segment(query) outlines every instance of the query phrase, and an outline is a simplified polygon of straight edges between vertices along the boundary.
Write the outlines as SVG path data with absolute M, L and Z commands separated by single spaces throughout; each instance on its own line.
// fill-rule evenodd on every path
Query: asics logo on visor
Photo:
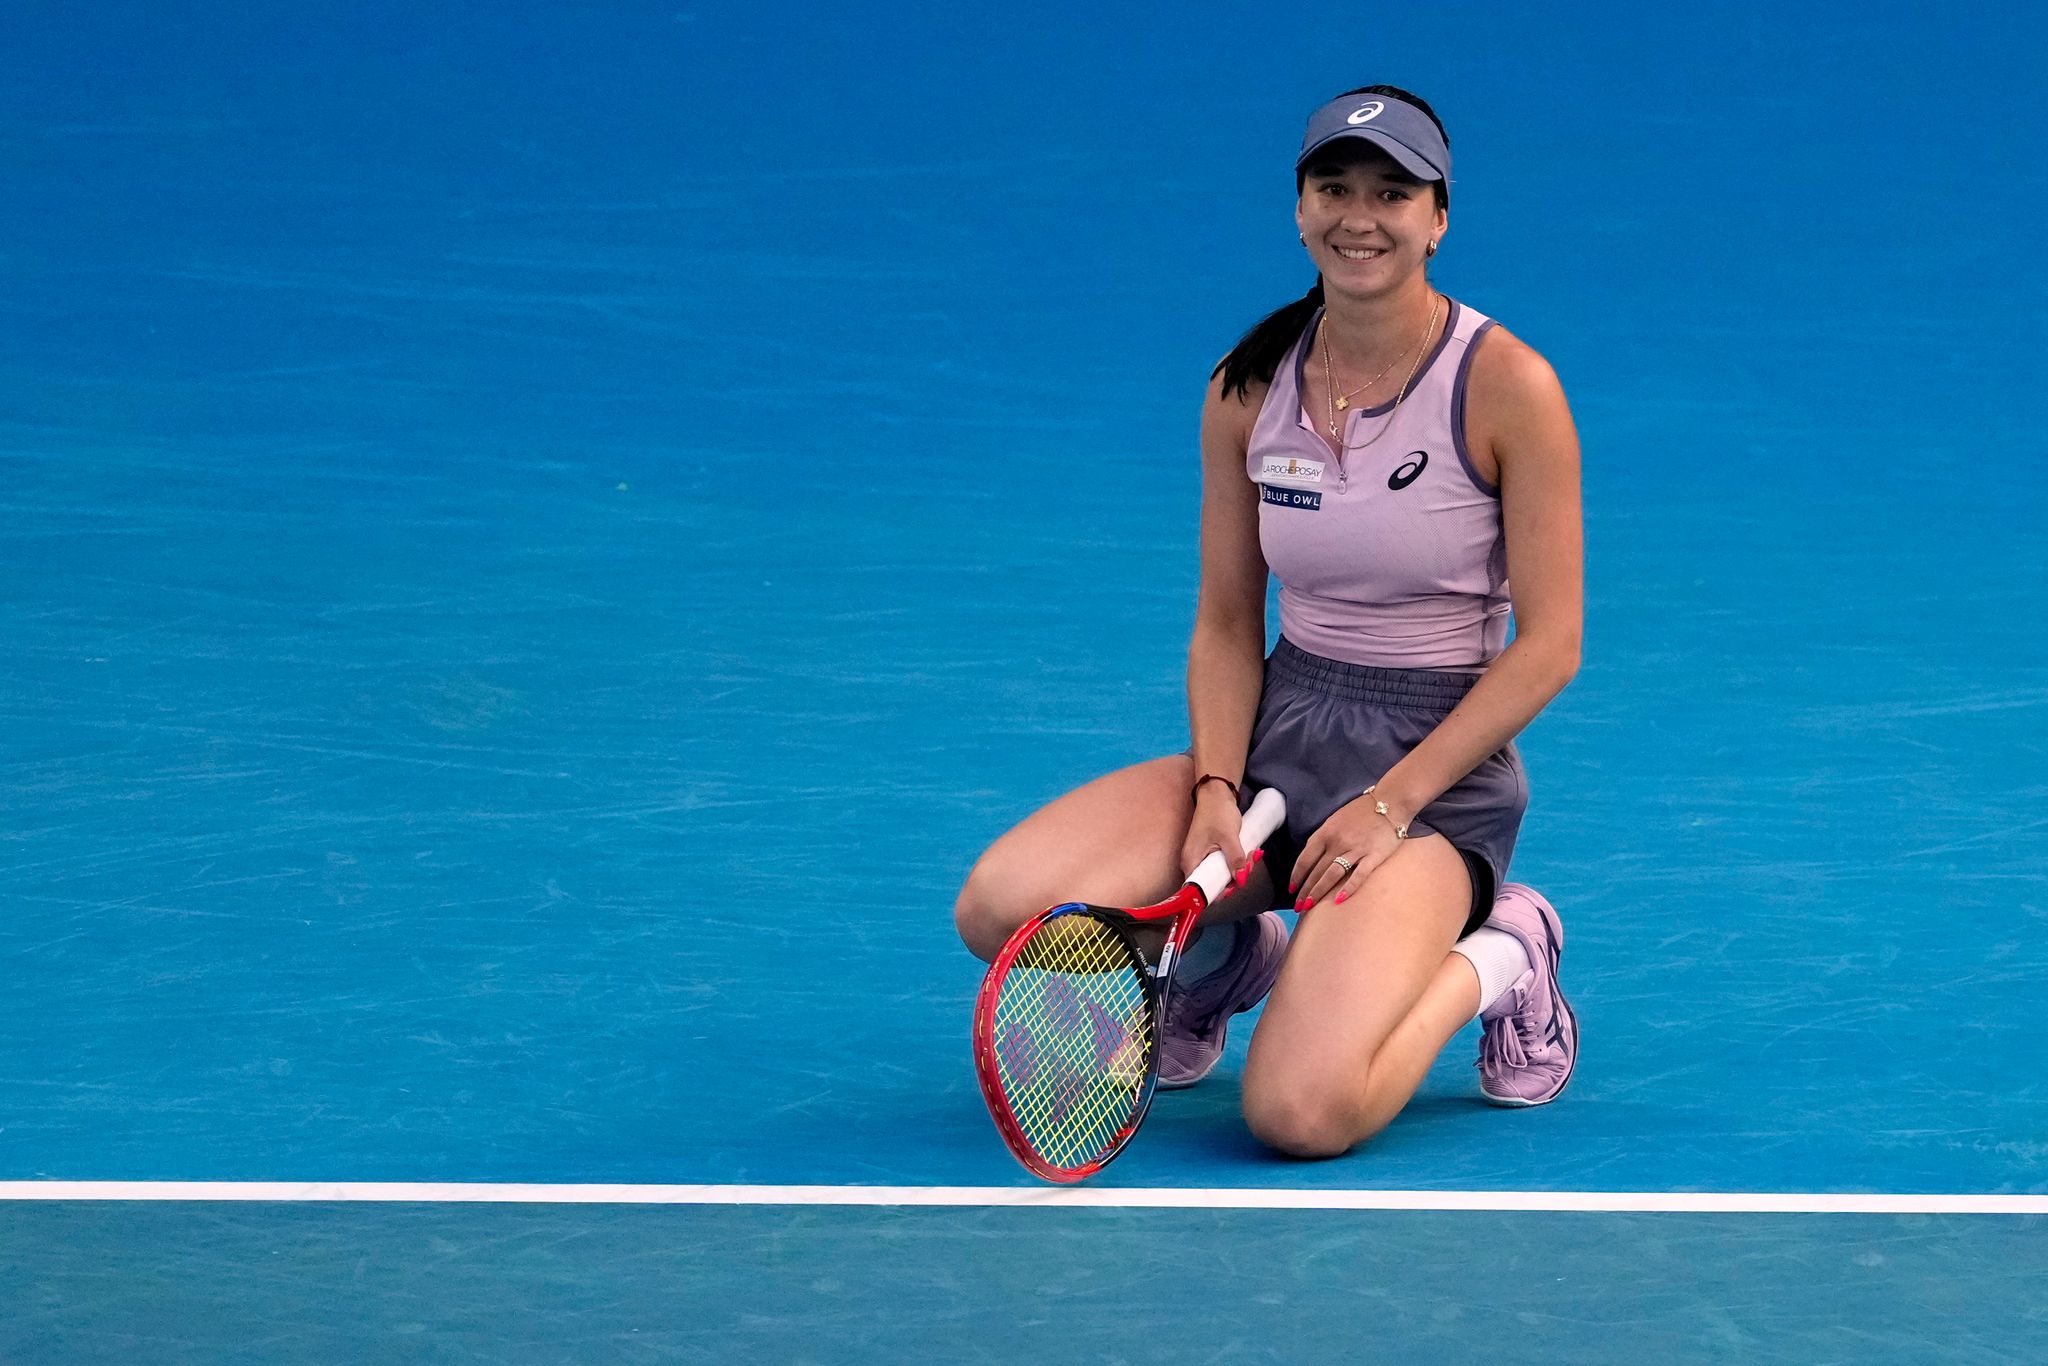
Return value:
M 1386 106 L 1383 102 L 1375 101 L 1362 106 L 1347 118 L 1347 124 L 1356 125 L 1367 123 L 1381 114 Z

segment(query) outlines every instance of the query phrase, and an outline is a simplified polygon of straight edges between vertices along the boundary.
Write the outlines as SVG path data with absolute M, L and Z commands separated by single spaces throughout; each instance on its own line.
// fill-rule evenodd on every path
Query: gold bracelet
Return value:
M 1375 811 L 1392 823 L 1392 818 L 1386 803 L 1382 800 L 1375 798 L 1373 803 Z M 1395 832 L 1398 840 L 1405 840 L 1409 838 L 1409 824 L 1395 824 Z M 1365 789 L 1360 796 L 1372 797 L 1377 785 L 1373 784 Z

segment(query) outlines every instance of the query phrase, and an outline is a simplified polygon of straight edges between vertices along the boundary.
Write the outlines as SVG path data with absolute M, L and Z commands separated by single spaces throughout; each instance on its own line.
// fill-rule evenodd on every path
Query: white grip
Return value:
M 1240 829 L 1240 845 L 1247 854 L 1261 846 L 1284 821 L 1286 810 L 1285 798 L 1277 789 L 1267 788 L 1260 791 L 1243 817 Z M 1214 902 L 1232 880 L 1232 868 L 1219 849 L 1210 853 L 1187 879 L 1200 887 L 1207 901 Z

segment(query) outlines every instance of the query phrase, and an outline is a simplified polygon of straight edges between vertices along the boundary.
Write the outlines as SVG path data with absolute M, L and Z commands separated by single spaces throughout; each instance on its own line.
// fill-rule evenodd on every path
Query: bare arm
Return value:
M 1570 681 L 1579 667 L 1583 616 L 1583 543 L 1578 440 L 1562 388 L 1547 361 L 1524 344 L 1505 335 L 1490 339 L 1474 357 L 1470 388 L 1474 430 L 1497 461 L 1508 569 L 1515 607 L 1516 636 L 1457 707 L 1412 751 L 1378 780 L 1376 795 L 1387 802 L 1393 821 L 1403 824 L 1519 733 Z
M 1220 379 L 1211 379 L 1200 428 L 1203 477 L 1200 536 L 1200 580 L 1196 619 L 1189 651 L 1187 688 L 1195 774 L 1215 774 L 1241 784 L 1262 684 L 1268 570 L 1258 540 L 1258 490 L 1245 472 L 1247 445 L 1262 394 L 1256 387 L 1245 399 L 1223 397 Z M 1221 847 L 1235 869 L 1244 859 L 1236 838 L 1237 808 L 1222 783 L 1202 784 L 1183 860 L 1189 869 L 1213 847 Z

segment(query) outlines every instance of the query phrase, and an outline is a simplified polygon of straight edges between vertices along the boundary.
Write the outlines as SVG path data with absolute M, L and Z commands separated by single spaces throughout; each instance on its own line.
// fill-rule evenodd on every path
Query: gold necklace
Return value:
M 1337 394 L 1334 399 L 1334 411 L 1348 411 L 1350 397 L 1367 389 L 1381 380 L 1398 364 L 1405 352 L 1399 354 L 1380 372 L 1367 381 L 1342 394 Z M 1321 339 L 1323 349 L 1326 373 L 1326 382 L 1331 388 L 1331 356 L 1326 329 Z M 1333 425 L 1332 436 L 1336 435 Z M 1331 420 L 1334 425 L 1334 415 Z
M 1329 428 L 1332 439 L 1338 443 L 1337 460 L 1339 471 L 1337 490 L 1340 494 L 1347 490 L 1348 475 L 1343 456 L 1348 452 L 1367 448 L 1383 436 L 1398 416 L 1398 410 L 1419 371 L 1429 338 L 1433 335 L 1444 297 L 1439 293 L 1434 295 L 1430 317 L 1415 351 L 1415 359 L 1395 399 L 1387 418 L 1371 437 L 1355 446 L 1348 443 L 1339 435 L 1333 407 L 1329 413 Z M 1328 348 L 1325 344 L 1326 390 L 1333 391 Z M 1326 311 L 1324 319 L 1325 327 L 1328 321 Z
M 1331 358 L 1331 349 L 1328 343 L 1328 317 L 1326 309 L 1323 321 L 1322 347 L 1326 380 L 1326 413 L 1328 434 L 1333 441 L 1343 441 L 1337 424 L 1336 413 L 1349 407 L 1348 398 L 1384 378 L 1407 352 L 1400 353 L 1379 375 L 1342 395 L 1336 395 Z M 1443 296 L 1433 292 L 1432 311 L 1416 350 L 1418 363 L 1421 351 L 1434 331 Z M 1397 407 L 1415 374 L 1413 368 L 1395 401 Z M 1347 447 L 1347 449 L 1359 449 L 1363 447 Z

